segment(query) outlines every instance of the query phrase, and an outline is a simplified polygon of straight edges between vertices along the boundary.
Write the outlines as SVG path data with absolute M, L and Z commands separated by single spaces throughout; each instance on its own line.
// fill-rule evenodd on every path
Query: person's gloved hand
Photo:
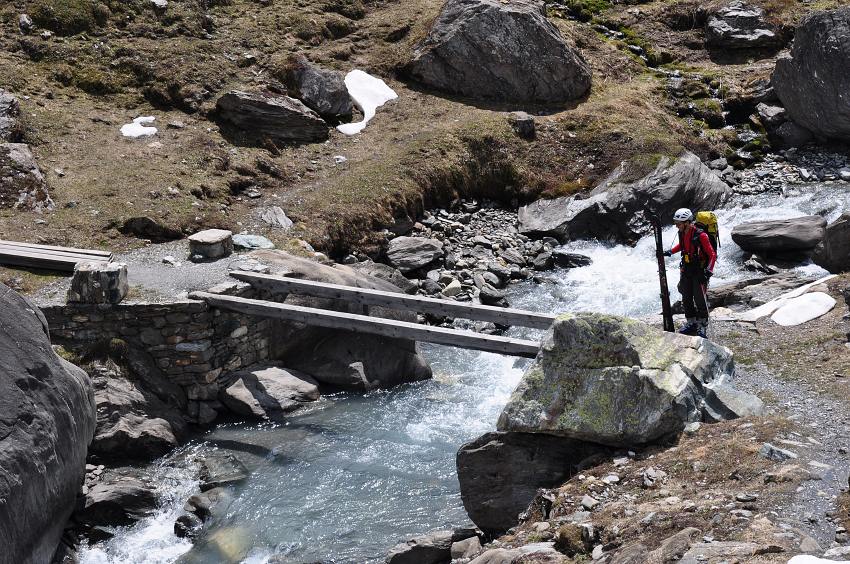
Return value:
M 666 257 L 670 257 L 672 256 L 672 252 L 669 250 L 665 250 L 663 253 L 664 256 Z
M 706 281 L 710 279 L 713 274 L 713 273 L 711 270 L 707 269 L 705 269 L 703 274 Z

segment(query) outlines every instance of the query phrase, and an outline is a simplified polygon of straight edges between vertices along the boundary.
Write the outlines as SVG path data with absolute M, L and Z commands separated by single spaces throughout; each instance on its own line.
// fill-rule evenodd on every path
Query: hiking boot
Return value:
M 680 334 L 689 335 L 695 335 L 700 328 L 699 322 L 694 321 L 690 321 L 683 326 L 679 331 Z
M 706 327 L 700 325 L 694 334 L 699 337 L 706 338 Z

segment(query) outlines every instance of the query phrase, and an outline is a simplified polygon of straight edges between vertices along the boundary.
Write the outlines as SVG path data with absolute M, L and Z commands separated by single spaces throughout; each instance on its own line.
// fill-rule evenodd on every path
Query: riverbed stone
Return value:
M 640 321 L 616 316 L 592 313 L 560 315 L 543 338 L 540 351 L 527 370 L 500 416 L 497 427 L 500 431 L 544 433 L 619 447 L 628 447 L 649 443 L 668 435 L 680 433 L 687 423 L 703 420 L 703 405 L 708 387 L 726 382 L 733 375 L 734 365 L 731 351 L 706 339 L 665 332 Z
M 570 477 L 582 461 L 591 456 L 609 452 L 607 448 L 599 445 L 552 435 L 532 433 L 492 432 L 483 435 L 472 441 L 461 446 L 456 459 L 461 498 L 468 515 L 481 530 L 488 534 L 499 534 L 516 524 L 519 514 L 525 511 L 538 489 L 560 485 Z
M 227 453 L 211 453 L 203 458 L 199 475 L 200 484 L 199 486 L 202 492 L 226 486 L 238 485 L 246 480 L 250 476 L 249 472 L 242 462 L 234 455 Z
M 78 492 L 84 477 L 88 444 L 94 432 L 96 415 L 91 381 L 84 371 L 59 357 L 51 347 L 45 318 L 35 305 L 0 283 L 0 413 L 0 499 L 0 558 L 10 562 L 50 562 L 59 543 L 67 520 L 75 506 Z
M 652 172 L 636 181 L 627 180 L 628 172 L 626 165 L 621 166 L 587 195 L 571 196 L 548 200 L 542 199 L 520 208 L 518 214 L 520 233 L 536 237 L 550 236 L 562 241 L 596 237 L 601 240 L 614 240 L 626 243 L 633 242 L 651 231 L 647 213 L 656 213 L 668 221 L 676 209 L 684 207 L 691 209 L 716 209 L 731 196 L 731 189 L 693 153 L 686 152 L 675 159 L 662 157 Z
M 567 44 L 558 28 L 547 19 L 544 2 L 536 0 L 449 0 L 443 7 L 426 38 L 415 46 L 412 59 L 406 69 L 410 76 L 421 83 L 441 91 L 482 100 L 491 100 L 510 103 L 560 103 L 580 98 L 587 93 L 591 85 L 591 69 L 579 52 Z
M 122 301 L 127 295 L 129 289 L 127 277 L 127 265 L 123 263 L 99 261 L 81 262 L 76 265 L 67 298 L 67 302 L 99 304 L 116 304 Z
M 228 256 L 233 252 L 232 232 L 228 230 L 218 229 L 208 229 L 195 233 L 189 237 L 189 249 L 191 257 L 199 256 L 203 260 L 216 259 Z
M 403 273 L 407 273 L 424 268 L 444 256 L 443 243 L 435 239 L 427 239 L 402 236 L 391 239 L 387 253 L 387 257 L 391 265 Z
M 732 240 L 745 251 L 766 255 L 780 255 L 785 253 L 810 252 L 824 239 L 827 221 L 819 216 L 805 216 L 788 219 L 748 222 L 736 225 L 732 231 Z
M 151 514 L 157 507 L 158 501 L 155 490 L 155 485 L 130 476 L 121 476 L 116 478 L 99 482 L 90 487 L 84 498 L 83 507 L 74 514 L 74 519 L 84 527 L 105 526 L 127 526 Z
M 285 413 L 292 411 L 305 404 L 317 400 L 319 396 L 318 383 L 308 375 L 273 364 L 261 364 L 244 369 L 225 377 L 224 381 L 231 381 L 220 391 L 220 399 L 229 409 L 238 415 L 259 419 L 278 418 Z

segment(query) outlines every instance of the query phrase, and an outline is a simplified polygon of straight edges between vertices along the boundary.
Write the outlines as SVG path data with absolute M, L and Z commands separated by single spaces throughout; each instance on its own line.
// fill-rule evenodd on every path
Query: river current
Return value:
M 237 527 L 251 547 L 244 562 L 260 564 L 275 553 L 277 562 L 369 563 L 382 562 L 388 549 L 409 537 L 432 530 L 469 524 L 458 491 L 454 457 L 461 444 L 494 429 L 499 414 L 522 375 L 526 360 L 435 345 L 421 346 L 434 371 L 434 380 L 401 386 L 393 390 L 325 396 L 313 406 L 288 418 L 286 424 L 223 424 L 146 469 L 158 484 L 164 502 L 157 513 L 133 526 L 118 530 L 114 539 L 80 551 L 82 564 L 161 564 L 173 562 L 192 549 L 192 544 L 173 535 L 173 524 L 186 498 L 198 490 L 193 471 L 198 457 L 214 449 L 235 453 L 252 473 L 237 493 L 224 524 Z M 592 257 L 592 266 L 548 273 L 544 282 L 513 285 L 509 299 L 513 307 L 542 311 L 594 311 L 653 319 L 659 309 L 657 268 L 652 237 L 645 237 L 634 248 L 589 240 L 570 243 L 565 248 Z M 791 193 L 740 197 L 719 213 L 721 228 L 721 250 L 713 285 L 747 276 L 741 266 L 743 252 L 730 240 L 731 227 L 745 221 L 785 218 L 816 213 L 831 221 L 850 206 L 850 189 L 845 185 L 802 185 Z M 672 298 L 676 300 L 677 260 L 667 259 Z M 194 562 L 218 562 L 212 555 L 196 551 Z M 798 267 L 805 275 L 825 274 L 818 266 Z M 672 227 L 665 231 L 664 242 L 671 247 L 676 235 Z M 530 335 L 529 330 L 511 330 L 514 335 Z

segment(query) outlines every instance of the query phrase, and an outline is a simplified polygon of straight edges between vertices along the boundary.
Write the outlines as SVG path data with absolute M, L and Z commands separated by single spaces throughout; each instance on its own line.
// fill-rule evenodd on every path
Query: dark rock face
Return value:
M 415 340 L 389 338 L 346 331 L 303 326 L 291 323 L 280 323 L 276 340 L 270 344 L 272 357 L 279 360 L 287 367 L 308 374 L 323 384 L 358 390 L 391 387 L 401 383 L 431 378 L 431 369 L 420 355 Z M 272 267 L 272 272 L 286 272 L 289 277 L 400 293 L 399 288 L 385 281 L 361 273 L 347 266 L 338 265 L 333 267 L 293 256 L 281 251 L 254 251 L 250 256 Z M 290 295 L 284 303 L 312 307 L 322 307 L 353 313 L 362 313 L 362 309 L 348 302 Z M 372 316 L 415 322 L 415 314 L 370 306 L 369 311 Z
M 19 142 L 18 117 L 20 113 L 19 104 L 16 97 L 0 88 L 0 142 Z
M 546 18 L 544 2 L 536 0 L 449 0 L 435 22 L 427 38 L 416 46 L 407 70 L 415 80 L 441 91 L 477 99 L 511 103 L 560 103 L 581 98 L 591 87 L 591 69 L 578 52 L 567 45 L 557 28 Z
M 652 173 L 634 182 L 623 182 L 624 169 L 619 169 L 584 198 L 572 196 L 546 200 L 539 200 L 521 208 L 518 215 L 520 233 L 534 236 L 552 236 L 562 241 L 584 238 L 612 239 L 622 242 L 633 242 L 649 231 L 647 212 L 656 212 L 667 222 L 676 209 L 683 207 L 694 209 L 716 209 L 731 193 L 728 186 L 694 154 L 686 152 L 676 160 L 662 158 Z
M 224 133 L 228 134 L 235 142 L 250 145 L 260 145 L 269 140 L 276 143 L 310 143 L 328 140 L 329 130 L 328 125 L 313 111 L 300 101 L 290 97 L 267 92 L 254 92 L 232 91 L 219 98 L 216 106 L 218 119 Z
M 821 138 L 832 138 L 850 141 L 850 101 L 847 96 L 850 86 L 850 6 L 835 10 L 819 12 L 809 17 L 799 26 L 789 55 L 778 58 L 772 78 L 774 88 L 792 120 Z
M 750 6 L 743 2 L 736 1 L 711 13 L 705 23 L 706 43 L 710 48 L 721 49 L 740 49 L 777 48 L 781 46 L 783 42 L 782 37 L 768 24 L 764 20 L 764 12 L 760 7 Z
M 18 208 L 28 210 L 43 211 L 52 209 L 54 205 L 49 195 L 46 182 L 28 145 L 20 143 L 0 143 L 0 208 Z
M 850 270 L 850 213 L 846 212 L 835 221 L 827 226 L 822 244 L 817 247 L 813 257 L 814 261 L 819 265 L 833 273 L 837 273 Z
M 118 229 L 123 235 L 131 235 L 143 239 L 147 239 L 155 243 L 159 243 L 180 239 L 184 236 L 180 230 L 161 223 L 147 216 L 140 216 L 127 219 Z
M 353 110 L 353 104 L 344 81 L 344 76 L 340 72 L 323 69 L 309 62 L 304 55 L 299 54 L 290 58 L 286 71 L 285 83 L 291 94 L 302 101 L 305 105 L 325 119 L 336 122 L 351 117 Z
M 559 485 L 566 481 L 576 470 L 581 461 L 591 456 L 608 451 L 605 447 L 566 438 L 534 433 L 505 433 L 495 432 L 486 434 L 460 447 L 457 456 L 457 470 L 463 504 L 470 518 L 486 534 L 498 534 L 515 525 L 519 514 L 527 509 L 538 488 Z
M 87 447 L 95 429 L 95 408 L 91 384 L 85 372 L 57 356 L 51 348 L 47 334 L 47 324 L 38 308 L 0 283 L 0 496 L 4 501 L 0 506 L 0 548 L 3 561 L 27 564 L 49 562 L 59 543 L 65 523 L 73 510 L 84 475 Z
M 732 240 L 746 251 L 766 255 L 773 255 L 794 252 L 805 252 L 813 250 L 824 238 L 826 224 L 826 220 L 819 216 L 806 216 L 797 218 L 769 221 L 744 223 L 734 227 L 732 233 Z

